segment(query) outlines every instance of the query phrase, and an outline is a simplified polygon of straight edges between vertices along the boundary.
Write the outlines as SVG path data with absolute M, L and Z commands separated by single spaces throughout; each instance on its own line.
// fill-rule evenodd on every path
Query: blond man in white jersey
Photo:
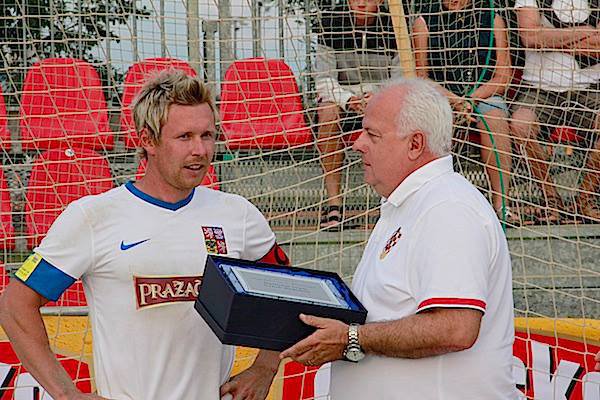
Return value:
M 167 71 L 150 80 L 138 95 L 134 107 L 134 116 L 147 165 L 144 178 L 96 196 L 87 196 L 70 204 L 52 226 L 46 237 L 16 274 L 0 300 L 0 321 L 23 365 L 54 399 L 179 400 L 187 399 L 212 400 L 229 394 L 235 399 L 264 399 L 279 363 L 276 352 L 260 352 L 254 364 L 249 369 L 230 379 L 234 353 L 232 348 L 221 344 L 193 307 L 203 273 L 206 256 L 210 253 L 255 260 L 288 262 L 265 219 L 255 207 L 242 197 L 199 186 L 212 161 L 216 139 L 215 110 L 210 94 L 201 81 L 179 72 Z M 83 281 L 92 327 L 96 394 L 80 393 L 51 351 L 39 309 L 49 300 L 56 300 L 77 278 Z

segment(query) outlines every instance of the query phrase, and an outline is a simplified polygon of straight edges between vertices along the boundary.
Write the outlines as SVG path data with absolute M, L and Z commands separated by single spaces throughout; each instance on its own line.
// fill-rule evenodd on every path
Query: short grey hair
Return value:
M 445 156 L 451 152 L 452 140 L 452 124 L 453 120 L 452 111 L 448 100 L 431 81 L 419 78 L 400 78 L 389 81 L 381 88 L 381 92 L 390 90 L 396 92 L 401 96 L 398 100 L 397 113 L 395 117 L 396 126 L 399 134 L 403 136 L 419 130 L 425 134 L 428 149 L 436 156 Z

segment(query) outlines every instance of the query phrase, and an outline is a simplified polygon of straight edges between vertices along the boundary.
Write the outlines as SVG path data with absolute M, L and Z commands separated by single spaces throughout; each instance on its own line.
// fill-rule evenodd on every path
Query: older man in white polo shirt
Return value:
M 367 324 L 358 326 L 349 326 L 339 321 L 311 316 L 300 316 L 304 322 L 317 328 L 315 333 L 282 353 L 282 357 L 290 357 L 307 365 L 319 365 L 332 360 L 331 399 L 436 399 L 454 400 L 475 399 L 498 400 L 515 399 L 517 392 L 511 376 L 512 346 L 514 336 L 510 257 L 504 233 L 491 206 L 475 187 L 454 171 L 450 154 L 452 131 L 452 114 L 447 100 L 429 83 L 422 79 L 395 81 L 373 97 L 366 109 L 362 134 L 353 146 L 363 157 L 365 179 L 383 198 L 381 216 L 372 233 L 354 277 L 352 289 L 368 311 Z

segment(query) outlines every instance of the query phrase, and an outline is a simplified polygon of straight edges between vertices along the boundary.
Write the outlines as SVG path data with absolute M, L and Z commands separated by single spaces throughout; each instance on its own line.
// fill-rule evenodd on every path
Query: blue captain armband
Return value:
M 77 280 L 51 264 L 36 253 L 32 253 L 15 274 L 16 278 L 45 298 L 54 301 L 58 300 L 64 291 Z

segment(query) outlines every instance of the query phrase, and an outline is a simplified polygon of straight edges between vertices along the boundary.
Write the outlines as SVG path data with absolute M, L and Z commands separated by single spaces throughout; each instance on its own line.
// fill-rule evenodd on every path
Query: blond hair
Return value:
M 159 143 L 161 135 L 161 129 L 166 122 L 170 105 L 174 104 L 181 105 L 191 105 L 208 104 L 215 116 L 215 108 L 210 91 L 200 79 L 186 75 L 183 71 L 171 69 L 162 71 L 146 81 L 141 90 L 132 102 L 133 116 L 137 132 L 141 133 L 143 129 L 147 129 L 147 134 L 154 143 Z M 146 151 L 142 148 L 141 156 L 146 158 Z

